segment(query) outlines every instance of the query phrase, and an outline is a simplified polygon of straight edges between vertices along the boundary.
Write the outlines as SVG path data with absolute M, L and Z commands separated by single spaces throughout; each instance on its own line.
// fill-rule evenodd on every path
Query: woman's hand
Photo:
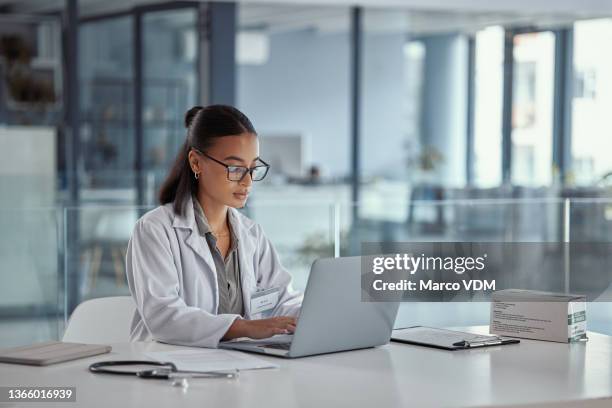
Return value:
M 280 317 L 276 317 L 256 320 L 236 319 L 230 327 L 223 338 L 223 340 L 228 340 L 240 337 L 247 337 L 255 339 L 260 339 L 270 337 L 277 334 L 292 334 L 295 330 L 296 322 L 296 318 L 287 316 L 282 316 Z

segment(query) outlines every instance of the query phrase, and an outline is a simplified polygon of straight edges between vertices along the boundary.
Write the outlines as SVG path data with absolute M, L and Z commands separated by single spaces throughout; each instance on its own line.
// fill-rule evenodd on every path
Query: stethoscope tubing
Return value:
M 178 370 L 175 364 L 171 362 L 164 362 L 140 360 L 112 360 L 93 363 L 89 366 L 89 371 L 93 373 L 138 376 L 136 377 L 148 379 L 154 378 L 157 379 L 170 379 L 174 375 L 179 376 L 184 375 L 192 377 L 211 378 L 236 378 L 238 374 L 238 370 L 232 372 L 220 371 L 203 372 L 191 371 L 182 371 Z M 121 366 L 132 366 L 135 365 L 148 365 L 163 368 L 170 371 L 166 372 L 158 372 L 159 368 L 137 371 L 133 371 L 115 370 L 108 367 Z
M 115 370 L 107 367 L 120 366 L 141 365 L 145 365 L 168 368 L 172 372 L 178 372 L 177 366 L 171 362 L 163 362 L 140 360 L 115 360 L 113 361 L 103 361 L 92 363 L 89 367 L 89 371 L 95 373 L 106 374 L 129 375 L 131 376 L 138 375 L 139 372 L 134 372 L 119 370 Z M 156 378 L 154 377 L 141 377 L 144 378 Z M 147 372 L 151 370 L 143 370 Z

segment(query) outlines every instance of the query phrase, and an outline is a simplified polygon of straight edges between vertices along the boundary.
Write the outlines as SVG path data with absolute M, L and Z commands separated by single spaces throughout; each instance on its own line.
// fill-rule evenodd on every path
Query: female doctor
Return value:
M 269 167 L 260 157 L 256 131 L 248 118 L 236 108 L 222 105 L 213 105 L 205 107 L 195 106 L 185 114 L 187 138 L 160 192 L 161 205 L 145 214 L 137 221 L 128 245 L 126 261 L 129 288 L 137 308 L 131 322 L 131 341 L 152 340 L 186 346 L 217 347 L 220 341 L 239 337 L 262 338 L 294 332 L 301 305 L 302 295 L 292 290 L 290 275 L 281 264 L 277 253 L 259 225 L 235 209 L 245 206 L 253 182 L 265 178 Z

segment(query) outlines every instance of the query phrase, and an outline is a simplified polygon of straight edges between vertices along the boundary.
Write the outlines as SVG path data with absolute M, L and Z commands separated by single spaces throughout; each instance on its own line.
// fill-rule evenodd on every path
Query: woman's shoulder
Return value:
M 157 207 L 148 211 L 144 214 L 138 219 L 137 224 L 142 225 L 150 225 L 165 226 L 172 227 L 176 215 L 174 211 L 172 203 L 168 203 Z
M 229 209 L 234 218 L 235 222 L 237 222 L 241 228 L 254 232 L 258 232 L 261 227 L 259 224 L 237 209 L 229 206 Z

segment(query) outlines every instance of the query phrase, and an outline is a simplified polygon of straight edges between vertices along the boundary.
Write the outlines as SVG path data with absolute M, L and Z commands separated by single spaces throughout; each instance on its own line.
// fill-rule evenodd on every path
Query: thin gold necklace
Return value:
M 211 227 L 211 231 L 212 233 L 216 238 L 229 236 L 230 235 L 229 230 L 224 234 L 220 234 L 216 233 Z

